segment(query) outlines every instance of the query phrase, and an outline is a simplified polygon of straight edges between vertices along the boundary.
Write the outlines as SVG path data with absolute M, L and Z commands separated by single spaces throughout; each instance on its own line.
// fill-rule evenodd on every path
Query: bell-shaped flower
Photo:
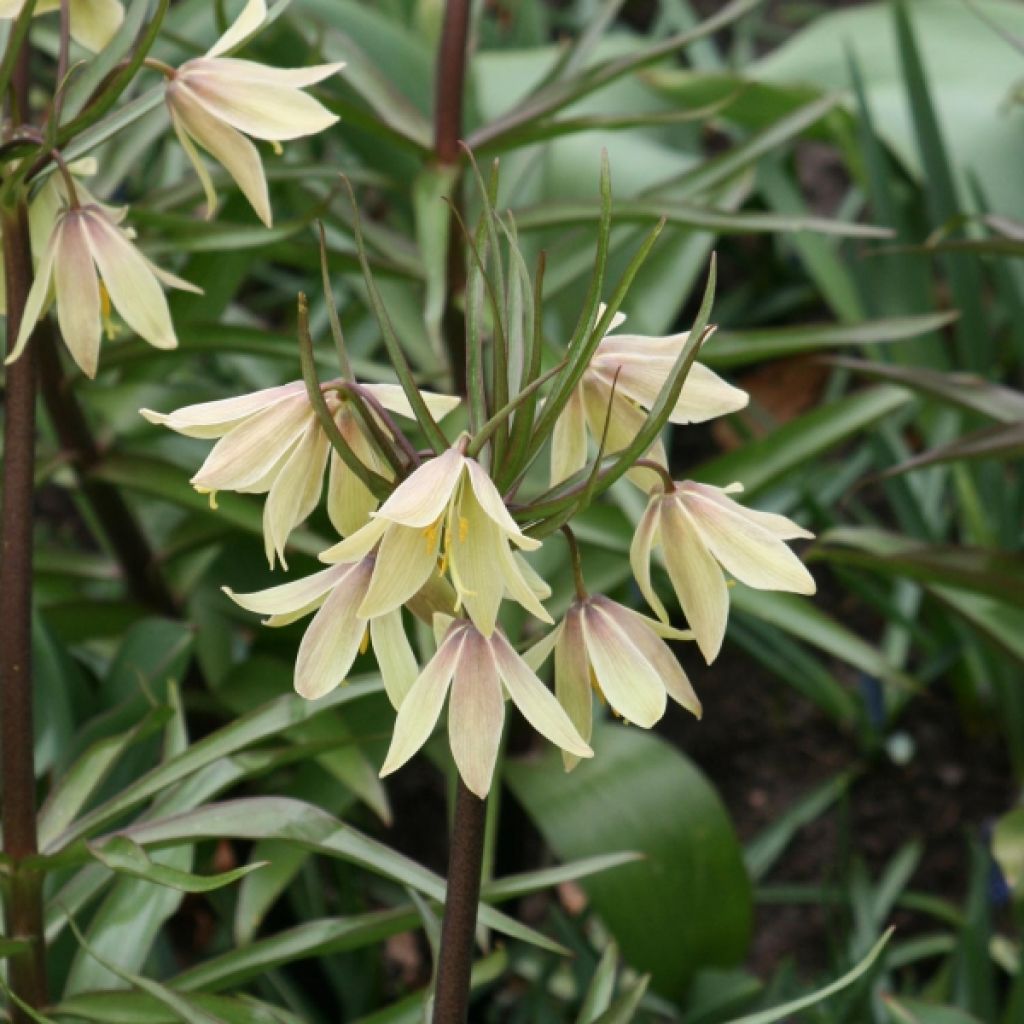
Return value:
M 812 539 L 813 535 L 782 515 L 744 508 L 727 496 L 743 489 L 739 483 L 722 488 L 688 481 L 677 483 L 672 491 L 653 493 L 631 543 L 630 560 L 633 573 L 646 600 L 664 623 L 669 617 L 652 585 L 650 566 L 653 548 L 659 546 L 673 589 L 698 645 L 708 664 L 719 654 L 727 623 L 729 596 L 723 569 L 737 580 L 756 589 L 786 591 L 809 595 L 816 591 L 815 582 L 803 563 L 783 542 L 797 538 Z
M 327 508 L 332 524 L 345 536 L 362 527 L 378 504 L 375 497 L 333 449 L 309 401 L 304 382 L 298 381 L 242 396 L 187 406 L 169 414 L 140 410 L 148 420 L 195 438 L 220 438 L 190 482 L 200 491 L 214 494 L 219 490 L 268 494 L 262 519 L 266 553 L 272 569 L 276 558 L 287 568 L 284 551 L 290 533 L 310 515 L 320 499 L 325 469 L 330 458 Z M 390 468 L 364 433 L 349 401 L 326 383 L 323 397 L 342 435 L 363 464 L 382 475 L 390 475 Z M 388 384 L 359 385 L 387 410 L 412 418 L 412 410 L 401 386 Z M 422 393 L 430 413 L 440 419 L 459 404 L 458 397 Z
M 589 745 L 580 737 L 563 708 L 498 629 L 486 635 L 462 618 L 451 623 L 433 659 L 423 668 L 399 708 L 390 748 L 381 771 L 382 777 L 400 768 L 422 747 L 433 731 L 450 690 L 448 724 L 451 749 L 461 777 L 469 789 L 483 799 L 490 787 L 504 723 L 506 697 L 510 698 L 531 726 L 552 742 L 577 758 L 593 756 Z
M 424 463 L 396 488 L 366 526 L 319 556 L 323 562 L 354 561 L 380 545 L 373 580 L 360 612 L 365 616 L 381 614 L 406 602 L 424 586 L 439 564 L 448 573 L 457 595 L 457 608 L 464 608 L 476 627 L 487 637 L 494 631 L 501 602 L 507 595 L 543 621 L 552 621 L 539 599 L 536 583 L 509 546 L 534 551 L 541 543 L 524 535 L 509 513 L 499 492 L 483 468 L 457 446 Z
M 601 595 L 575 600 L 558 626 L 525 655 L 526 662 L 536 670 L 553 649 L 555 694 L 580 736 L 589 742 L 592 734 L 594 690 L 625 721 L 648 729 L 664 716 L 668 696 L 699 718 L 702 706 L 689 680 L 665 639 L 692 640 L 693 634 L 646 617 Z M 579 761 L 570 751 L 562 752 L 566 770 L 571 770 Z
M 55 296 L 58 323 L 70 353 L 85 375 L 95 377 L 103 329 L 112 336 L 111 306 L 134 332 L 156 348 L 171 349 L 178 345 L 162 284 L 195 292 L 202 290 L 154 265 L 133 245 L 129 233 L 120 226 L 108 208 L 92 203 L 83 206 L 74 203 L 57 215 L 49 242 L 41 256 L 27 299 L 18 337 L 7 362 L 18 359 L 51 297 Z
M 69 0 L 70 29 L 71 37 L 78 43 L 93 52 L 99 52 L 108 44 L 121 26 L 124 18 L 123 5 L 117 0 Z M 14 19 L 20 14 L 27 0 L 0 0 L 0 20 Z M 62 0 L 38 0 L 32 17 L 60 10 Z
M 586 464 L 588 433 L 599 441 L 604 436 L 607 455 L 627 448 L 640 431 L 690 334 L 686 332 L 664 337 L 608 333 L 598 345 L 590 363 L 556 423 L 552 440 L 551 485 L 559 483 L 581 469 Z M 698 423 L 745 408 L 750 398 L 744 391 L 731 385 L 697 361 L 691 367 L 668 421 L 675 424 Z M 659 481 L 656 473 L 642 467 L 630 471 L 630 478 L 648 490 Z M 659 439 L 646 456 L 667 466 L 665 450 Z M 621 326 L 626 317 L 620 313 L 612 319 L 610 332 Z
M 332 63 L 297 69 L 284 69 L 224 56 L 254 33 L 267 17 L 265 0 L 250 0 L 237 19 L 204 56 L 187 61 L 170 76 L 165 97 L 175 133 L 199 177 L 207 199 L 207 215 L 212 217 L 217 201 L 213 183 L 196 143 L 226 168 L 265 225 L 271 226 L 272 217 L 266 180 L 259 151 L 248 137 L 278 143 L 321 132 L 339 119 L 314 98 L 300 91 L 336 73 L 344 64 Z
M 344 682 L 358 654 L 372 645 L 389 698 L 396 708 L 400 706 L 418 673 L 418 666 L 404 629 L 400 610 L 396 609 L 382 616 L 368 619 L 359 615 L 357 610 L 364 597 L 372 575 L 374 558 L 370 556 L 355 563 L 336 565 L 305 578 L 258 592 L 238 595 L 228 588 L 223 589 L 238 605 L 252 612 L 268 616 L 264 624 L 273 627 L 285 626 L 316 611 L 301 640 L 294 671 L 294 688 L 301 696 L 312 700 L 325 695 Z

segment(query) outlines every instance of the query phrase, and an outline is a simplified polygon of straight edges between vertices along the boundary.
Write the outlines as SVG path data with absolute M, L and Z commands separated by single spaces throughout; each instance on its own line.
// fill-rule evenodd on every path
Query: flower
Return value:
M 377 504 L 375 497 L 332 448 L 309 401 L 304 382 L 298 381 L 237 397 L 188 406 L 166 415 L 143 408 L 140 413 L 152 423 L 160 424 L 193 438 L 220 438 L 190 482 L 200 491 L 214 493 L 219 490 L 268 494 L 263 521 L 266 554 L 272 569 L 276 556 L 287 569 L 284 549 L 291 532 L 311 514 L 321 495 L 324 471 L 330 455 L 327 509 L 332 522 L 344 537 L 364 525 Z M 342 435 L 365 466 L 385 476 L 391 471 L 367 438 L 349 403 L 332 384 L 325 384 L 325 400 Z M 388 384 L 359 385 L 388 410 L 410 417 L 414 415 L 401 386 Z M 423 397 L 433 416 L 442 418 L 460 403 L 457 397 L 424 392 Z
M 94 52 L 99 52 L 108 44 L 121 26 L 124 16 L 123 5 L 117 0 L 70 0 L 69 7 L 71 36 L 77 43 Z M 0 0 L 0 20 L 14 19 L 20 14 L 25 4 L 25 0 Z M 60 10 L 61 0 L 39 0 L 33 12 L 33 16 Z
M 110 317 L 111 304 L 130 328 L 156 348 L 169 349 L 178 346 L 168 306 L 160 284 L 201 293 L 201 289 L 155 266 L 132 244 L 129 233 L 117 225 L 124 212 L 112 214 L 111 209 L 96 203 L 78 205 L 77 200 L 58 214 L 29 291 L 18 337 L 7 363 L 19 358 L 48 302 L 52 286 L 55 290 L 58 323 L 69 350 L 82 372 L 92 379 L 96 373 L 102 329 L 106 327 L 108 337 L 116 332 Z
M 759 589 L 786 591 L 809 595 L 815 593 L 816 585 L 803 563 L 783 542 L 795 538 L 813 538 L 812 534 L 783 516 L 744 508 L 727 496 L 743 489 L 737 482 L 723 489 L 688 481 L 676 483 L 673 490 L 652 495 L 631 543 L 630 560 L 633 572 L 646 601 L 664 623 L 669 615 L 652 587 L 650 571 L 651 550 L 659 543 L 672 586 L 704 657 L 709 664 L 720 651 L 728 615 L 728 589 L 722 569 L 749 586 Z
M 336 73 L 344 64 L 330 63 L 299 69 L 284 69 L 222 56 L 245 41 L 267 18 L 266 0 L 250 0 L 236 20 L 203 57 L 191 59 L 169 75 L 166 100 L 175 133 L 199 177 L 207 199 L 207 217 L 212 216 L 217 200 L 213 183 L 195 143 L 210 153 L 228 171 L 265 225 L 271 226 L 272 218 L 266 180 L 258 150 L 246 136 L 275 143 L 318 133 L 339 120 L 315 99 L 300 91 Z
M 372 574 L 374 558 L 370 556 L 355 563 L 336 565 L 299 580 L 254 593 L 237 594 L 225 586 L 224 592 L 240 606 L 253 612 L 270 616 L 263 624 L 274 627 L 287 625 L 316 610 L 300 644 L 294 672 L 294 688 L 301 696 L 311 700 L 324 696 L 344 681 L 358 653 L 364 652 L 371 641 L 389 698 L 396 708 L 400 706 L 418 673 L 418 666 L 404 630 L 400 610 L 396 609 L 382 616 L 368 619 L 359 615 L 357 609 L 365 594 Z
M 359 613 L 365 616 L 381 614 L 408 601 L 433 574 L 443 551 L 442 570 L 449 574 L 457 596 L 456 610 L 463 606 L 477 628 L 486 636 L 493 634 L 501 601 L 506 594 L 543 621 L 552 621 L 539 599 L 547 593 L 511 552 L 510 543 L 523 550 L 535 550 L 541 543 L 524 535 L 509 514 L 499 492 L 482 467 L 456 446 L 424 463 L 395 489 L 366 526 L 319 556 L 324 562 L 353 561 L 380 545 L 373 580 Z
M 450 688 L 451 692 L 448 717 L 449 737 L 453 757 L 467 788 L 482 798 L 486 796 L 491 783 L 504 721 L 506 694 L 532 726 L 545 737 L 577 758 L 592 756 L 592 750 L 579 734 L 558 702 L 498 629 L 486 635 L 468 621 L 460 618 L 450 625 L 435 655 L 417 677 L 398 710 L 391 744 L 380 774 L 384 776 L 400 768 L 423 746 L 435 727 Z
M 650 619 L 601 595 L 574 600 L 561 623 L 524 656 L 531 668 L 537 669 L 554 649 L 555 694 L 580 736 L 589 742 L 592 734 L 592 690 L 596 690 L 625 721 L 650 729 L 664 715 L 667 695 L 699 718 L 702 706 L 680 664 L 662 638 L 691 639 L 694 635 Z M 562 753 L 567 771 L 576 766 L 579 759 L 567 751 Z
M 642 427 L 690 334 L 686 333 L 663 337 L 607 334 L 599 344 L 588 366 L 557 421 L 552 441 L 551 478 L 552 487 L 576 473 L 586 464 L 588 430 L 598 441 L 604 436 L 607 419 L 606 453 L 610 454 L 628 447 Z M 691 367 L 668 421 L 677 424 L 698 423 L 745 408 L 750 398 L 744 391 L 731 385 L 697 361 Z M 642 467 L 631 471 L 630 477 L 648 490 L 659 480 L 655 473 Z M 667 466 L 665 450 L 659 439 L 646 455 Z M 611 321 L 612 332 L 623 323 L 626 317 L 619 312 Z

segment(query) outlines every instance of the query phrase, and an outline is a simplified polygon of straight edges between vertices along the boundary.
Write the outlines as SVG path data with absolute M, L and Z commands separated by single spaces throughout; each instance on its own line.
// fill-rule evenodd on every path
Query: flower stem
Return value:
M 457 783 L 447 885 L 434 1001 L 433 1024 L 465 1024 L 468 1013 L 475 930 L 479 898 L 485 830 L 486 802 L 472 793 L 460 778 Z
M 3 642 L 0 646 L 0 776 L 3 793 L 3 849 L 11 864 L 4 891 L 6 936 L 27 941 L 28 949 L 9 958 L 8 985 L 27 1006 L 39 1008 L 47 1001 L 46 965 L 42 921 L 41 876 L 21 863 L 37 853 L 34 759 L 33 696 L 31 631 L 36 370 L 32 345 L 19 360 L 7 368 L 4 435 L 3 504 L 0 516 L 0 620 L 3 624 Z M 2 229 L 7 301 L 7 346 L 12 349 L 18 334 L 31 278 L 31 262 L 26 209 L 24 203 L 3 211 Z M 29 1016 L 15 1005 L 11 1015 L 15 1024 L 28 1024 Z

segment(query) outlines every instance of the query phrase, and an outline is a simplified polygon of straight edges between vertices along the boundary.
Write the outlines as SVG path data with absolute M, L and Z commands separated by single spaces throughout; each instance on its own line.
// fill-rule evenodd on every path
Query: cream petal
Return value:
M 123 233 L 95 209 L 84 208 L 83 221 L 92 255 L 114 307 L 131 329 L 154 347 L 165 349 L 176 348 L 177 341 L 165 295 L 143 256 L 125 237 Z
M 549 585 L 519 552 L 512 552 L 512 559 L 516 568 L 533 594 L 540 600 L 546 600 L 551 597 L 552 589 Z
M 87 377 L 94 378 L 97 370 L 102 329 L 99 284 L 81 218 L 70 213 L 62 221 L 56 235 L 56 252 L 54 262 L 54 276 L 57 316 L 61 332 L 73 359 Z
M 666 690 L 657 673 L 630 638 L 602 606 L 590 601 L 585 604 L 581 612 L 583 636 L 588 656 L 601 690 L 613 708 L 628 721 L 645 728 L 650 728 L 664 715 L 666 704 Z
M 569 478 L 585 466 L 587 457 L 587 429 L 582 386 L 577 386 L 572 392 L 568 401 L 555 422 L 551 445 L 550 485 L 554 486 Z
M 418 751 L 430 736 L 439 717 L 466 638 L 465 625 L 456 622 L 449 630 L 439 649 L 417 678 L 397 713 L 391 744 L 380 773 L 382 777 L 400 768 Z
M 370 620 L 371 641 L 387 694 L 396 711 L 401 705 L 419 673 L 417 661 L 404 628 L 401 610 L 397 609 Z
M 514 600 L 537 618 L 546 623 L 553 623 L 552 618 L 541 602 L 540 593 L 529 576 L 537 577 L 524 560 L 517 558 L 504 541 L 498 548 L 498 562 L 497 567 L 503 582 L 506 595 Z M 545 596 L 550 596 L 550 588 L 540 580 L 546 592 Z M 529 573 L 523 571 L 525 566 Z
M 756 589 L 781 590 L 810 595 L 816 592 L 814 579 L 800 560 L 776 534 L 764 528 L 745 514 L 747 510 L 730 502 L 731 507 L 688 493 L 682 499 L 703 541 L 720 564 L 738 580 Z
M 46 307 L 51 287 L 56 249 L 56 231 L 42 256 L 28 293 L 15 345 L 4 361 L 8 366 L 20 357 Z
M 435 569 L 439 548 L 440 527 L 426 530 L 392 525 L 384 534 L 379 550 L 372 582 L 359 613 L 366 618 L 378 616 L 401 606 L 423 587 Z
M 522 654 L 523 660 L 532 671 L 536 674 L 553 651 L 564 629 L 564 620 Z
M 73 39 L 88 50 L 97 53 L 106 47 L 120 28 L 124 18 L 124 11 L 121 3 L 116 0 L 70 0 L 70 31 Z M 42 13 L 43 5 L 38 4 L 35 13 Z
M 249 0 L 236 19 L 227 30 L 207 52 L 207 57 L 216 57 L 227 52 L 241 44 L 257 30 L 266 19 L 267 11 L 265 0 Z
M 379 518 L 411 527 L 427 528 L 436 522 L 444 513 L 461 478 L 466 460 L 454 447 L 438 456 L 425 462 L 400 484 L 374 515 Z
M 372 567 L 368 561 L 357 564 L 342 585 L 333 590 L 314 617 L 304 635 L 296 659 L 294 683 L 296 692 L 307 699 L 316 699 L 328 693 L 344 681 L 358 653 L 368 624 L 356 614 L 356 609 L 362 598 L 369 580 Z
M 386 521 L 372 519 L 368 524 L 337 544 L 319 554 L 319 560 L 327 563 L 355 561 L 364 557 L 373 549 L 389 527 Z
M 328 514 L 332 523 L 343 537 L 352 534 L 367 523 L 379 503 L 374 495 L 338 455 L 332 452 L 327 505 Z M 387 477 L 391 477 L 390 469 L 378 456 L 351 412 L 344 407 L 334 416 L 340 433 L 359 460 L 371 469 Z
M 305 394 L 305 383 L 298 381 L 284 385 L 260 390 L 249 394 L 186 406 L 167 414 L 145 409 L 139 411 L 149 422 L 164 426 L 190 437 L 207 439 L 220 437 L 249 416 L 259 413 L 285 399 Z
M 519 548 L 526 550 L 536 550 L 541 546 L 541 542 L 525 536 L 510 515 L 500 494 L 492 480 L 475 460 L 466 459 L 465 463 L 474 496 L 485 513 Z
M 203 159 L 185 126 L 181 117 L 172 104 L 168 104 L 172 126 L 176 136 L 181 146 L 199 179 L 206 199 L 207 205 L 205 217 L 209 221 L 214 217 L 218 204 L 218 197 L 210 173 Z
M 504 701 L 497 667 L 490 646 L 484 638 L 474 631 L 468 629 L 461 654 L 456 665 L 449 704 L 448 723 L 451 750 L 460 774 L 467 787 L 481 799 L 485 798 L 490 788 L 504 724 Z
M 688 624 L 693 629 L 698 646 L 709 665 L 720 651 L 727 623 L 729 604 L 728 589 L 723 573 L 707 548 L 680 500 L 676 498 L 662 503 L 660 521 L 663 554 L 670 579 Z
M 593 718 L 593 700 L 590 675 L 590 666 L 588 661 L 580 606 L 575 603 L 567 612 L 555 651 L 554 681 L 556 698 L 580 736 L 589 743 L 592 734 Z M 562 757 L 566 771 L 572 770 L 579 762 L 579 758 L 563 750 Z
M 579 757 L 593 757 L 593 751 L 581 738 L 554 696 L 541 682 L 499 631 L 491 637 L 491 645 L 501 678 L 511 698 L 525 718 L 536 730 L 562 749 Z
M 461 603 L 478 630 L 488 637 L 494 630 L 505 587 L 498 561 L 502 548 L 508 555 L 508 541 L 499 527 L 488 516 L 477 500 L 471 488 L 464 488 L 459 506 L 458 524 L 448 539 L 449 573 Z
M 712 502 L 724 508 L 736 511 L 752 522 L 783 540 L 794 539 L 814 539 L 814 534 L 782 515 L 760 511 L 742 506 L 727 497 L 730 492 L 742 491 L 742 484 L 733 484 L 726 488 L 720 488 L 691 481 L 681 483 L 680 488 L 683 492 Z
M 273 587 L 262 591 L 238 594 L 224 586 L 224 593 L 242 608 L 260 615 L 287 615 L 308 607 L 312 602 L 316 602 L 346 579 L 355 570 L 356 566 L 345 563 L 330 567 L 298 580 Z
M 194 76 L 203 77 L 208 75 L 225 77 L 233 81 L 274 86 L 280 89 L 299 89 L 314 85 L 335 74 L 346 66 L 343 62 L 327 63 L 296 68 L 279 68 L 250 60 L 231 57 L 206 57 L 191 59 L 179 71 L 188 79 Z
M 598 441 L 605 435 L 605 455 L 619 452 L 631 444 L 645 423 L 648 415 L 630 400 L 617 392 L 611 398 L 609 416 L 609 399 L 611 392 L 607 385 L 588 382 L 584 384 L 584 400 L 588 423 L 591 432 Z M 648 492 L 661 484 L 661 478 L 655 471 L 641 467 L 629 470 L 628 476 L 631 481 Z M 663 447 L 658 439 L 644 455 L 662 464 L 666 463 Z M 604 423 L 610 419 L 606 436 Z
M 662 495 L 656 494 L 650 500 L 640 520 L 631 542 L 629 556 L 631 569 L 642 595 L 650 607 L 663 622 L 669 622 L 669 616 L 653 585 L 651 577 L 651 562 L 653 546 L 657 543 Z
M 390 411 L 411 419 L 416 418 L 403 388 L 399 385 L 382 383 L 360 385 L 368 392 L 385 408 Z M 436 419 L 442 419 L 460 405 L 461 399 L 457 396 L 421 391 L 420 393 L 431 415 Z

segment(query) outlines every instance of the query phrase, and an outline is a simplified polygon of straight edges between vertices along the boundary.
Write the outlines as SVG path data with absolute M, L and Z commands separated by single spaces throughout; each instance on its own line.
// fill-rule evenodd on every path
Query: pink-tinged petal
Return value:
M 475 460 L 466 459 L 465 464 L 474 494 L 480 506 L 489 518 L 520 548 L 526 550 L 537 550 L 540 546 L 540 541 L 525 536 L 510 515 L 500 494 L 492 480 Z
M 166 414 L 144 409 L 139 411 L 149 422 L 164 426 L 190 437 L 207 439 L 220 437 L 247 418 L 261 412 L 286 399 L 305 394 L 305 383 L 299 381 L 284 385 L 260 390 L 249 394 L 208 402 L 190 405 Z
M 500 632 L 495 632 L 490 641 L 501 678 L 511 698 L 526 720 L 540 733 L 550 741 L 564 750 L 581 758 L 593 756 L 593 751 L 581 738 L 570 720 L 553 695 L 543 684 L 514 650 Z
M 427 528 L 433 525 L 444 513 L 463 472 L 466 459 L 460 452 L 453 448 L 424 463 L 402 482 L 374 515 L 379 518 L 411 527 Z
M 319 500 L 330 447 L 328 439 L 316 420 L 311 420 L 296 446 L 282 466 L 271 487 L 264 507 L 263 526 L 266 556 L 273 569 L 275 555 L 286 570 L 287 566 L 284 550 L 290 533 L 312 513 Z
M 327 563 L 348 562 L 356 561 L 364 557 L 375 547 L 390 525 L 386 521 L 378 520 L 371 520 L 368 524 L 335 545 L 319 554 L 319 560 Z
M 321 599 L 330 591 L 347 579 L 356 567 L 350 564 L 339 564 L 298 580 L 256 592 L 237 594 L 229 588 L 223 588 L 226 595 L 242 608 L 260 615 L 282 615 L 291 614 Z
M 650 607 L 663 622 L 669 622 L 669 616 L 653 585 L 651 577 L 651 563 L 653 548 L 658 540 L 658 530 L 660 519 L 660 510 L 663 496 L 657 493 L 650 500 L 640 520 L 631 542 L 629 558 L 632 571 L 641 593 Z
M 497 668 L 490 646 L 484 638 L 470 629 L 466 634 L 462 652 L 455 669 L 449 705 L 448 724 L 451 750 L 460 774 L 467 787 L 482 800 L 489 791 L 499 748 L 504 720 L 504 700 Z
M 727 499 L 728 504 L 712 501 L 693 493 L 684 493 L 683 501 L 704 543 L 721 565 L 740 581 L 756 589 L 781 590 L 810 595 L 816 592 L 814 579 L 800 560 L 775 533 L 763 527 L 741 507 Z
M 249 0 L 236 19 L 227 30 L 207 52 L 207 57 L 215 57 L 228 52 L 247 40 L 263 23 L 268 15 L 265 0 Z
M 393 384 L 374 383 L 360 385 L 367 391 L 387 410 L 411 419 L 416 418 L 402 386 Z M 420 393 L 431 415 L 436 419 L 443 418 L 460 405 L 461 399 L 457 396 L 421 391 Z
M 701 704 L 685 672 L 673 652 L 655 631 L 644 617 L 600 595 L 594 599 L 595 604 L 613 619 L 655 671 L 670 697 L 698 718 L 703 714 Z
M 20 357 L 46 307 L 49 297 L 53 276 L 53 271 L 56 249 L 56 230 L 48 243 L 37 268 L 27 296 L 18 335 L 14 347 L 5 359 L 5 364 L 9 365 Z
M 298 396 L 273 404 L 260 415 L 250 417 L 235 427 L 219 440 L 191 481 L 193 485 L 213 490 L 255 490 L 290 452 L 314 416 L 304 397 Z
M 707 548 L 680 500 L 676 499 L 662 503 L 660 522 L 663 555 L 671 582 L 689 626 L 693 629 L 698 646 L 709 665 L 720 651 L 727 623 L 729 604 L 728 589 L 723 573 Z
M 582 386 L 577 386 L 572 392 L 568 401 L 556 421 L 552 436 L 551 451 L 550 485 L 554 486 L 569 478 L 585 466 L 587 455 L 587 430 Z
M 114 307 L 129 327 L 154 347 L 165 349 L 176 348 L 177 341 L 165 295 L 143 256 L 127 239 L 119 228 L 113 225 L 97 209 L 85 208 L 81 213 L 92 255 Z
M 168 86 L 167 99 L 176 124 L 180 124 L 183 133 L 192 137 L 222 165 L 236 183 L 263 223 L 269 228 L 272 224 L 272 214 L 266 180 L 259 152 L 253 143 L 237 130 L 213 116 L 182 81 L 174 81 Z
M 296 660 L 294 682 L 296 692 L 307 699 L 316 699 L 328 693 L 344 681 L 359 651 L 368 624 L 355 613 L 368 584 L 372 567 L 368 560 L 357 564 L 342 584 L 333 590 L 312 620 L 303 637 Z
M 226 77 L 236 82 L 269 85 L 281 89 L 299 89 L 314 85 L 332 76 L 345 67 L 344 61 L 294 68 L 280 68 L 245 59 L 204 57 L 189 60 L 178 72 L 188 80 L 195 76 L 202 77 L 209 75 Z
M 449 631 L 437 652 L 420 674 L 403 701 L 397 713 L 391 744 L 380 774 L 385 776 L 401 767 L 417 752 L 431 735 L 439 717 L 466 638 L 465 627 L 457 623 Z
M 611 706 L 626 720 L 645 728 L 650 728 L 664 715 L 666 704 L 666 690 L 658 674 L 629 637 L 602 606 L 591 601 L 585 604 L 581 612 L 583 636 L 588 656 L 601 689 Z
M 396 711 L 400 707 L 419 674 L 419 667 L 404 627 L 400 608 L 386 614 L 372 619 L 370 623 L 371 641 L 388 697 Z
M 435 570 L 439 549 L 440 529 L 422 529 L 391 525 L 384 534 L 377 556 L 377 563 L 372 583 L 360 608 L 360 614 L 366 618 L 382 615 L 401 606 L 422 588 Z
M 814 539 L 814 534 L 782 515 L 755 510 L 740 505 L 728 497 L 729 493 L 743 490 L 741 484 L 733 484 L 726 488 L 719 488 L 686 480 L 679 486 L 682 491 L 699 499 L 710 501 L 723 508 L 737 512 L 752 522 L 783 540 L 794 539 Z
M 71 212 L 62 221 L 56 233 L 56 253 L 54 263 L 54 278 L 58 321 L 62 335 L 75 362 L 87 377 L 94 378 L 97 369 L 101 336 L 101 304 L 98 278 L 80 217 Z
M 589 743 L 592 735 L 593 717 L 593 699 L 590 675 L 590 666 L 587 654 L 580 605 L 574 604 L 567 613 L 555 650 L 554 680 L 556 698 L 580 736 Z M 562 757 L 566 771 L 572 770 L 579 762 L 579 758 L 563 750 Z

